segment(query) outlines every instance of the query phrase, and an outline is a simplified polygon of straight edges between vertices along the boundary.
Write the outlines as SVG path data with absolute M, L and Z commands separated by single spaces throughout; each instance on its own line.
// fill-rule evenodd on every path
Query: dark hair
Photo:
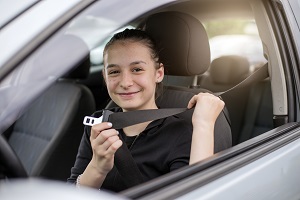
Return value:
M 155 61 L 159 63 L 160 63 L 159 54 L 159 50 L 158 50 L 154 40 L 144 31 L 137 29 L 125 29 L 124 31 L 114 34 L 113 36 L 106 45 L 103 52 L 103 57 L 109 47 L 117 41 L 124 41 L 129 40 L 137 42 L 141 42 L 150 49 L 151 55 L 154 60 Z
M 135 42 L 140 42 L 150 49 L 151 56 L 154 61 L 157 62 L 157 70 L 160 66 L 159 51 L 154 40 L 144 31 L 137 29 L 125 29 L 124 31 L 116 33 L 113 36 L 108 42 L 105 46 L 103 53 L 103 57 L 110 46 L 114 44 L 115 42 L 120 41 L 125 41 L 127 40 Z M 162 82 L 158 83 L 157 82 L 155 96 L 157 99 L 161 94 L 163 90 L 163 86 Z

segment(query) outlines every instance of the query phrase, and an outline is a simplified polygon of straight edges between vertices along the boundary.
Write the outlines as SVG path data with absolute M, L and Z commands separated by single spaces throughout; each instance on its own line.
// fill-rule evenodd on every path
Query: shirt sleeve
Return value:
M 71 169 L 71 174 L 69 178 L 68 177 L 67 182 L 72 184 L 76 183 L 76 180 L 79 175 L 82 174 L 89 163 L 92 157 L 92 150 L 90 142 L 90 128 L 86 126 L 84 130 L 84 133 L 82 138 L 80 144 L 76 158 L 75 164 L 74 165 Z
M 192 127 L 188 125 L 185 121 L 181 121 L 174 124 L 172 126 L 172 134 L 175 134 L 174 140 L 169 153 L 168 160 L 170 171 L 173 171 L 185 166 L 189 165 L 190 153 L 191 148 L 192 132 Z
M 71 183 L 72 184 L 76 183 L 76 180 L 79 175 L 83 173 L 90 161 L 91 161 L 93 153 L 92 154 L 92 149 L 90 141 L 90 137 L 91 127 L 89 126 L 85 126 L 84 131 L 79 147 L 75 162 L 74 166 L 71 169 L 71 174 L 69 178 L 67 179 L 67 183 Z M 94 112 L 92 116 L 95 117 L 100 117 L 102 114 L 102 109 L 101 111 Z

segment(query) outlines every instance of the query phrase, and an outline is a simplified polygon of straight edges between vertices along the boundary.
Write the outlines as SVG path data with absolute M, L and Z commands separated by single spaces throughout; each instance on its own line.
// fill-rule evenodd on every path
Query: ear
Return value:
M 156 71 L 156 77 L 157 83 L 161 82 L 163 80 L 164 76 L 164 66 L 161 62 L 159 65 L 159 67 Z

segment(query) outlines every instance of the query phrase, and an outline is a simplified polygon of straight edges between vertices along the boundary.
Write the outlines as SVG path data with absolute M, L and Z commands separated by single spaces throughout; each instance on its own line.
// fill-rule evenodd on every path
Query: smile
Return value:
M 116 93 L 119 95 L 125 97 L 129 97 L 134 95 L 140 92 L 141 91 L 136 91 L 138 92 L 132 92 L 120 93 Z

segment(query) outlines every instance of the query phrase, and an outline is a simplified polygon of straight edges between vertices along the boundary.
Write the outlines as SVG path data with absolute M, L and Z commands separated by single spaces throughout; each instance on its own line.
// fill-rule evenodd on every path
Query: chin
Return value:
M 139 108 L 135 106 L 123 106 L 121 107 L 123 110 L 130 111 L 138 110 Z
M 131 104 L 125 103 L 118 103 L 116 104 L 124 110 L 129 111 L 137 110 L 138 108 L 135 103 L 129 103 Z

